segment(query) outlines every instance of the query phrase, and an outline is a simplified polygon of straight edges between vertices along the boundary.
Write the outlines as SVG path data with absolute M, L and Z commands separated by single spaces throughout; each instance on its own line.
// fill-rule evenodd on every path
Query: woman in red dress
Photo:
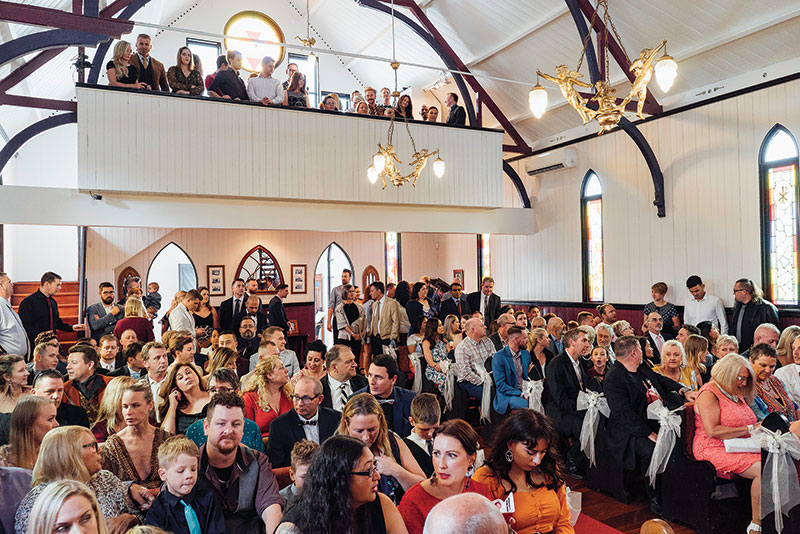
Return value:
M 270 423 L 280 415 L 291 410 L 293 406 L 290 397 L 292 390 L 289 381 L 288 372 L 277 354 L 261 358 L 246 386 L 243 396 L 245 403 L 245 418 L 255 421 L 260 429 L 264 440 L 268 437 Z

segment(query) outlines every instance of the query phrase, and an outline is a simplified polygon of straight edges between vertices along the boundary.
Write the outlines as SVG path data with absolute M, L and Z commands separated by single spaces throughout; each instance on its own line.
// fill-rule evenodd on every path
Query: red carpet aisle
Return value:
M 624 534 L 620 531 L 610 527 L 582 513 L 579 517 L 574 529 L 576 534 Z

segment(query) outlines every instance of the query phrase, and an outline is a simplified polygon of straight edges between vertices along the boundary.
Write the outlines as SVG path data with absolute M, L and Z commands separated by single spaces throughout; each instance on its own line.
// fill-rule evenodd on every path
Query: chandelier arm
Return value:
M 588 44 L 591 37 L 591 28 L 593 27 L 594 23 L 600 4 L 600 0 L 598 0 L 598 4 L 594 11 L 590 20 L 590 24 L 589 26 L 590 30 L 587 34 L 583 41 L 583 46 L 579 62 L 576 68 L 576 72 L 580 72 L 581 67 L 584 59 Z
M 608 9 L 606 4 L 606 15 L 605 20 L 606 32 L 609 25 L 610 25 L 617 42 L 622 50 L 629 65 L 631 63 L 630 58 L 623 44 L 623 42 L 618 32 L 617 31 L 613 21 L 608 13 Z

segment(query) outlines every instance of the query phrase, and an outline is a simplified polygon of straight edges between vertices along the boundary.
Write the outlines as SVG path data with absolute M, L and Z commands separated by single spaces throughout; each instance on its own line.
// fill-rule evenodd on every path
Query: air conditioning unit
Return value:
M 528 175 L 539 175 L 565 168 L 576 167 L 577 151 L 575 147 L 565 147 L 557 149 L 538 155 L 526 159 L 526 170 Z

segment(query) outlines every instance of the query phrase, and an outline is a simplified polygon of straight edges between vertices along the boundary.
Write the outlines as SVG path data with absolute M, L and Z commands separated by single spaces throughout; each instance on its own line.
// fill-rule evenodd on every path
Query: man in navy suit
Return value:
M 399 370 L 396 360 L 391 356 L 383 354 L 375 357 L 369 368 L 367 377 L 369 382 L 368 386 L 353 393 L 371 393 L 379 402 L 386 418 L 388 428 L 392 430 L 402 438 L 408 437 L 411 432 L 411 425 L 409 419 L 411 412 L 411 403 L 416 394 L 409 390 L 395 386 Z
M 283 301 L 288 295 L 289 289 L 287 284 L 279 284 L 276 288 L 277 294 L 270 300 L 268 310 L 269 308 L 268 316 L 269 326 L 277 326 L 281 328 L 288 334 L 289 330 L 288 320 L 287 320 Z
M 231 286 L 233 294 L 231 298 L 224 300 L 220 305 L 219 313 L 220 327 L 221 331 L 234 331 L 238 330 L 238 324 L 233 324 L 238 316 L 244 313 L 246 308 L 245 283 L 242 278 L 236 278 L 233 282 Z
M 291 451 L 295 443 L 304 439 L 320 444 L 335 433 L 340 420 L 340 412 L 321 406 L 323 399 L 323 389 L 320 381 L 312 377 L 303 377 L 296 383 L 292 397 L 294 408 L 273 420 L 270 425 L 270 433 L 266 452 L 274 468 L 285 467 L 289 466 Z
M 527 377 L 531 361 L 531 354 L 525 349 L 527 342 L 527 337 L 523 328 L 516 326 L 511 326 L 507 332 L 507 345 L 495 354 L 492 360 L 493 381 L 496 387 L 496 394 L 492 404 L 497 413 L 504 414 L 510 410 L 528 408 L 528 401 L 522 397 L 522 383 Z

